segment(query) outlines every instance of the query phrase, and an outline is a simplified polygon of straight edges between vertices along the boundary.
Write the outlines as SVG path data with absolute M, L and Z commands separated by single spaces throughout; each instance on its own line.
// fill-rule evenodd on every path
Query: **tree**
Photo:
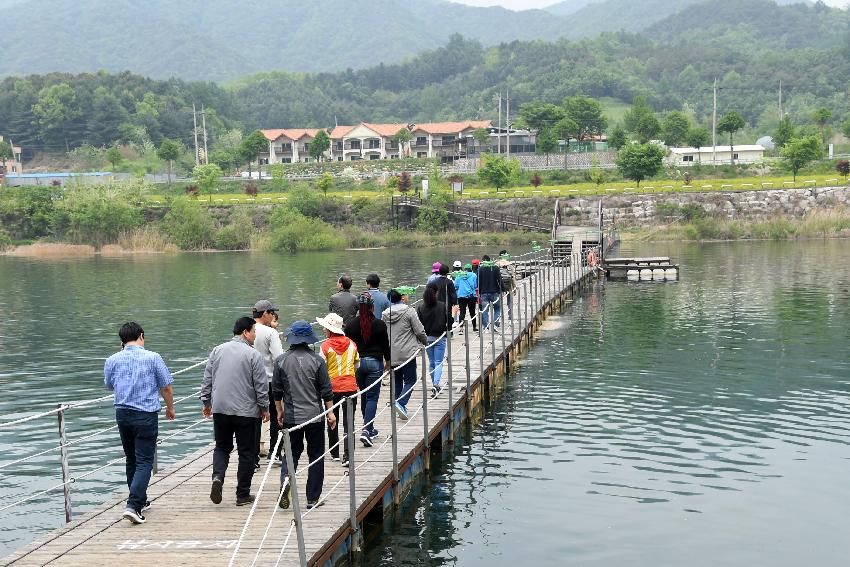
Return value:
M 551 128 L 561 119 L 565 116 L 565 109 L 554 104 L 539 102 L 523 103 L 520 108 L 519 118 L 522 125 L 526 126 L 530 129 L 539 131 L 545 128 Z
M 847 182 L 847 178 L 850 173 L 850 161 L 842 159 L 836 162 L 836 171 L 845 177 L 845 183 Z
M 334 181 L 332 176 L 329 172 L 325 172 L 316 180 L 316 187 L 323 192 L 324 196 L 327 196 L 327 191 L 333 187 Z
M 243 139 L 240 145 L 240 154 L 244 162 L 247 162 L 249 169 L 249 177 L 252 177 L 251 164 L 255 159 L 258 164 L 258 171 L 262 172 L 259 166 L 259 154 L 269 150 L 269 142 L 260 130 L 255 130 Z
M 665 153 L 664 149 L 657 144 L 649 143 L 641 144 L 630 144 L 626 146 L 619 151 L 616 163 L 618 168 L 624 177 L 636 181 L 639 187 L 641 181 L 647 178 L 655 175 L 661 170 Z
M 702 126 L 694 126 L 689 130 L 686 141 L 687 145 L 690 147 L 698 149 L 702 147 L 707 146 L 710 141 L 710 134 L 707 128 Z M 701 163 L 701 154 L 698 153 L 700 161 Z
M 627 134 L 624 128 L 618 124 L 612 131 L 608 138 L 608 146 L 613 149 L 618 150 L 626 145 L 627 141 Z
M 13 150 L 11 144 L 4 141 L 0 141 L 0 159 L 2 162 L 3 170 L 6 171 L 6 161 L 14 158 Z
M 580 126 L 574 120 L 569 117 L 564 117 L 556 123 L 554 130 L 557 136 L 565 141 L 567 150 L 569 149 L 569 142 L 572 137 L 578 138 Z
M 215 164 L 204 164 L 196 166 L 193 170 L 192 175 L 193 180 L 198 186 L 201 192 L 209 194 L 209 200 L 211 201 L 211 195 L 217 185 L 222 174 L 221 168 Z
M 412 180 L 411 176 L 408 172 L 404 171 L 398 177 L 397 187 L 400 193 L 405 194 L 409 191 L 412 185 Z
M 105 152 L 104 156 L 112 165 L 113 169 L 117 169 L 119 164 L 123 161 L 123 157 L 118 147 L 113 145 Z
M 76 102 L 76 94 L 73 88 L 66 83 L 60 83 L 42 88 L 38 94 L 38 100 L 32 110 L 37 119 L 38 124 L 43 130 L 47 137 L 64 141 L 66 152 L 71 150 L 68 142 L 67 127 L 79 114 Z
M 535 173 L 532 177 L 530 181 L 531 185 L 536 188 L 543 184 L 543 181 L 539 174 Z
M 391 141 L 396 144 L 399 148 L 399 154 L 402 159 L 406 158 L 406 153 L 405 146 L 412 140 L 412 135 L 410 131 L 406 128 L 402 128 L 392 136 Z
M 309 148 L 309 155 L 317 161 L 321 161 L 324 154 L 331 146 L 331 142 L 330 138 L 325 130 L 319 130 L 319 131 L 310 143 Z
M 638 123 L 634 131 L 640 143 L 646 143 L 658 137 L 661 132 L 661 125 L 660 123 L 654 114 L 645 114 Z
M 773 141 L 777 150 L 779 150 L 787 144 L 789 140 L 795 137 L 795 129 L 791 121 L 790 116 L 786 115 L 781 118 L 777 127 L 773 134 Z
M 633 104 L 631 109 L 624 114 L 624 124 L 625 128 L 628 132 L 635 133 L 641 120 L 646 116 L 655 114 L 644 96 L 636 96 L 633 101 Z
M 723 133 L 728 133 L 729 135 L 731 164 L 734 165 L 734 152 L 733 137 L 736 132 L 744 128 L 746 124 L 742 116 L 737 111 L 730 111 L 722 116 L 717 125 L 717 131 Z
M 686 115 L 679 111 L 672 111 L 665 116 L 662 123 L 662 131 L 665 144 L 669 147 L 676 147 L 680 146 L 686 142 L 691 125 L 690 121 Z
M 480 147 L 484 147 L 485 146 L 489 147 L 490 143 L 490 133 L 488 129 L 484 128 L 478 128 L 473 131 L 473 137 Z
M 792 171 L 794 182 L 798 172 L 803 166 L 812 161 L 822 157 L 823 151 L 820 142 L 816 136 L 809 136 L 805 137 L 792 139 L 784 146 L 780 152 L 786 167 Z
M 486 154 L 482 159 L 482 164 L 478 172 L 479 178 L 486 183 L 500 189 L 516 182 L 520 173 L 520 165 L 518 161 L 513 159 L 509 160 L 503 156 Z
M 814 111 L 812 116 L 815 123 L 819 128 L 822 142 L 825 146 L 826 142 L 825 128 L 831 119 L 832 114 L 829 109 L 823 107 Z
M 164 138 L 157 152 L 157 156 L 168 163 L 168 183 L 170 184 L 172 175 L 173 161 L 177 159 L 180 155 L 181 148 L 178 143 L 168 138 Z
M 584 96 L 566 97 L 563 103 L 566 116 L 572 119 L 578 126 L 578 140 L 583 140 L 595 136 L 600 136 L 607 126 L 607 118 L 604 116 L 601 104 L 598 100 Z
M 121 126 L 129 120 L 129 114 L 117 97 L 103 86 L 98 86 L 95 91 L 90 113 L 85 121 L 86 125 L 85 137 L 88 142 L 95 146 L 102 146 L 111 144 L 121 138 Z
M 536 153 L 541 154 L 546 156 L 546 164 L 549 165 L 549 155 L 557 150 L 558 146 L 558 139 L 551 127 L 547 127 L 538 131 L 536 138 L 536 143 L 535 147 Z
M 845 137 L 850 138 L 850 120 L 848 120 L 843 124 L 842 129 L 842 133 L 843 133 Z

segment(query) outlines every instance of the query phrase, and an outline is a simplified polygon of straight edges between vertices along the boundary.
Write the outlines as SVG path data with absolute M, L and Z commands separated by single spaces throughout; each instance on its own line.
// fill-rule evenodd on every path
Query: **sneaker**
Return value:
M 365 447 L 373 447 L 372 437 L 367 430 L 362 431 L 359 439 Z
M 338 455 L 331 455 L 332 461 L 339 461 L 340 459 Z
M 307 510 L 312 509 L 323 505 L 324 503 L 325 502 L 320 499 L 316 500 L 308 500 L 307 505 Z
M 220 504 L 222 500 L 222 496 L 223 480 L 218 477 L 214 477 L 212 481 L 210 496 L 211 501 L 215 504 Z
M 285 490 L 281 489 L 278 506 L 283 509 L 288 509 L 290 506 L 290 488 L 288 483 Z
M 145 512 L 146 510 L 150 509 L 152 505 L 150 501 L 148 500 L 147 500 L 141 509 L 141 512 Z
M 283 466 L 282 465 L 282 460 L 280 456 L 276 456 L 272 462 L 272 466 L 279 467 Z
M 404 420 L 408 420 L 409 416 L 407 411 L 405 407 L 403 406 L 398 402 L 396 402 L 395 405 L 396 412 L 400 418 Z
M 373 429 L 370 435 L 370 438 L 373 442 L 379 435 L 379 430 L 375 429 Z
M 438 392 L 438 388 L 436 385 L 432 385 L 430 388 L 430 396 L 431 398 L 435 398 L 436 397 Z
M 390 382 L 389 381 L 389 376 L 387 376 L 382 379 L 382 385 L 384 386 L 388 386 Z
M 253 504 L 256 498 L 254 494 L 250 494 L 243 497 L 236 497 L 236 506 L 243 506 Z
M 341 463 L 341 466 L 347 468 L 349 467 L 349 460 L 348 456 L 344 456 Z
M 128 508 L 123 512 L 122 517 L 128 519 L 131 523 L 136 524 L 142 524 L 146 522 L 145 517 L 138 511 Z

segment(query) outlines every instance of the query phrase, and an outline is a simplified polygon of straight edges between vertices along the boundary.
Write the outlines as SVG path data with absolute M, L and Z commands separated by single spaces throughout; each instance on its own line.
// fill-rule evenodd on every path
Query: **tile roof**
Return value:
M 337 139 L 341 138 L 346 135 L 353 130 L 356 126 L 336 126 L 332 131 L 330 135 L 331 139 Z
M 392 137 L 402 129 L 408 127 L 408 124 L 404 123 L 390 124 L 385 124 L 363 123 L 364 126 L 374 131 L 382 136 L 388 137 Z
M 469 121 L 455 122 L 425 123 L 415 125 L 412 131 L 422 131 L 431 134 L 456 134 L 470 128 L 474 129 L 481 128 L 490 128 L 493 123 L 489 120 L 478 121 L 468 120 Z
M 274 141 L 284 136 L 292 140 L 297 140 L 305 136 L 314 137 L 322 129 L 299 128 L 294 129 L 269 129 L 261 130 L 261 133 L 270 141 Z

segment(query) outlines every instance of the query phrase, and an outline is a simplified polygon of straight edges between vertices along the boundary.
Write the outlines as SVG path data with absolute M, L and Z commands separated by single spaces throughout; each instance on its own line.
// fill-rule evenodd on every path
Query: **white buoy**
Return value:
M 665 270 L 660 268 L 657 268 L 652 270 L 653 279 L 659 280 L 663 280 L 665 275 Z
M 652 277 L 652 270 L 650 269 L 644 269 L 640 270 L 640 278 L 643 279 L 651 279 Z
M 671 277 L 676 278 L 678 275 L 678 270 L 674 268 L 668 268 L 665 270 L 665 274 L 667 277 Z
M 637 281 L 639 278 L 639 271 L 637 270 L 628 270 L 626 274 L 627 275 L 627 279 L 630 280 Z

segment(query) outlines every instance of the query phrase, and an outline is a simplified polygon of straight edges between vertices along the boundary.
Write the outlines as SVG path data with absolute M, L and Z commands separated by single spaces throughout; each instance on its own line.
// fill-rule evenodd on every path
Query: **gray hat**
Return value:
M 260 300 L 255 303 L 254 308 L 254 312 L 261 313 L 269 311 L 279 311 L 269 300 Z

